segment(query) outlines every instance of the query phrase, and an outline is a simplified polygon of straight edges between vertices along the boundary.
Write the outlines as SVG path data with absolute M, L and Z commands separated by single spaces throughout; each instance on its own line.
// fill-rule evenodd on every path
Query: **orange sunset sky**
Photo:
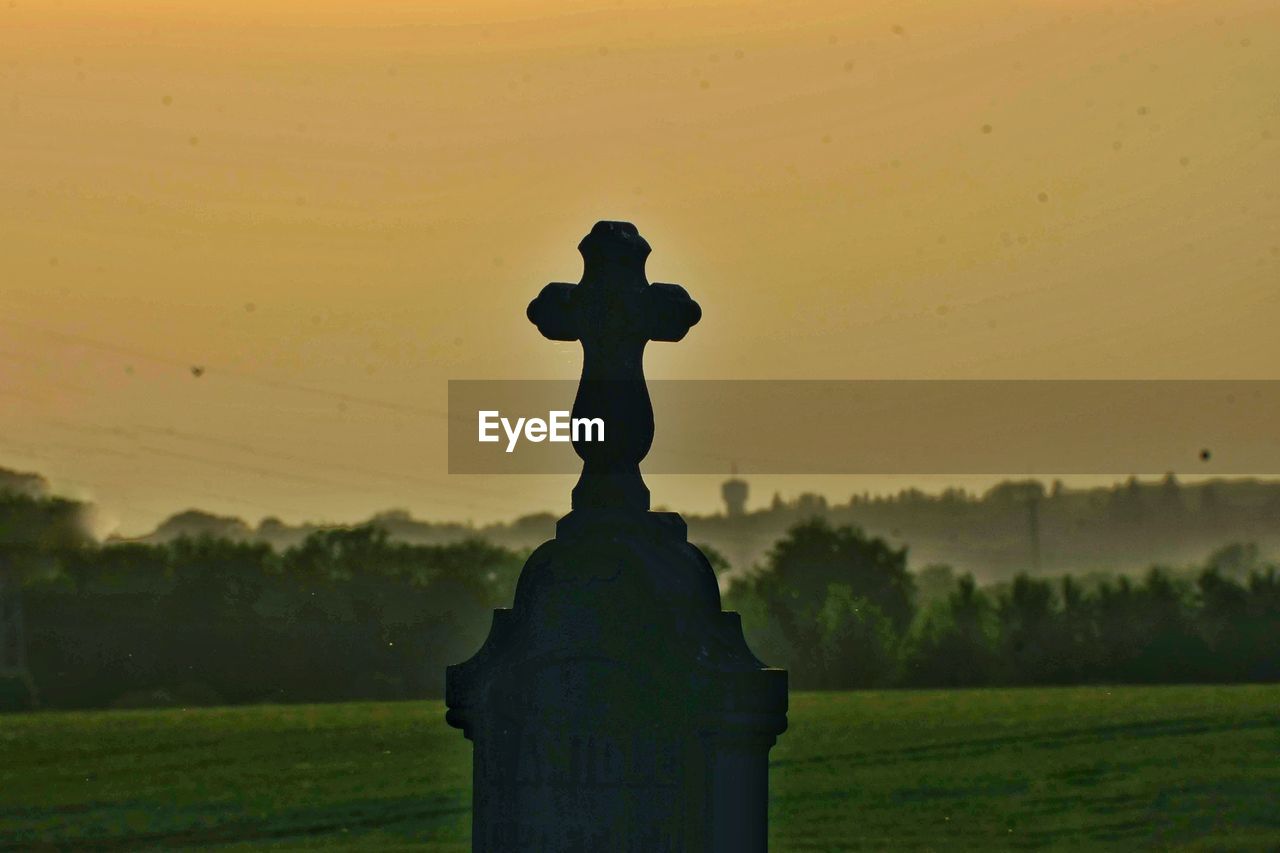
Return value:
M 1280 5 L 1273 0 L 932 0 L 916 2 L 391 2 L 0 0 L 0 466 L 43 472 L 62 492 L 96 501 L 106 530 L 137 534 L 190 505 L 244 517 L 351 521 L 394 506 L 427 518 L 483 521 L 567 507 L 569 478 L 448 476 L 443 415 L 448 378 L 573 377 L 581 361 L 577 346 L 541 340 L 523 310 L 544 282 L 580 274 L 576 243 L 598 218 L 633 220 L 654 247 L 649 277 L 686 285 L 706 315 L 683 343 L 650 346 L 648 375 L 667 378 L 1275 378 L 1280 349 Z M 718 505 L 715 477 L 651 478 L 655 503 L 703 511 Z M 813 485 L 842 500 L 853 490 L 898 483 L 754 479 L 753 503 Z

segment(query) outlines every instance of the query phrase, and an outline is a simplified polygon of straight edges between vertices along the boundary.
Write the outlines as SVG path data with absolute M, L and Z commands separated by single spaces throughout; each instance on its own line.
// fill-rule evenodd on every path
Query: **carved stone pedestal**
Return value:
M 767 755 L 786 723 L 787 683 L 785 671 L 764 667 L 745 646 L 737 613 L 721 612 L 716 578 L 705 557 L 687 541 L 684 520 L 670 513 L 577 510 L 560 521 L 556 538 L 533 552 L 520 578 L 513 609 L 496 611 L 489 639 L 474 658 L 447 670 L 448 721 L 474 742 L 473 847 L 474 851 L 715 851 L 750 853 L 767 848 Z

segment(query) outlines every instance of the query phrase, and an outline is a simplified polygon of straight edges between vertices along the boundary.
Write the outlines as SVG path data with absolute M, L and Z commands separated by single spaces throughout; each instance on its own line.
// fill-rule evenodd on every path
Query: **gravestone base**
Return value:
M 737 613 L 721 611 L 716 577 L 704 555 L 688 542 L 685 524 L 677 514 L 596 509 L 575 511 L 559 521 L 556 538 L 534 551 L 521 574 L 512 609 L 496 610 L 488 639 L 473 659 L 447 669 L 447 719 L 474 743 L 473 844 L 474 851 L 706 851 L 748 853 L 767 849 L 767 753 L 786 725 L 787 679 L 785 671 L 764 666 L 746 647 Z

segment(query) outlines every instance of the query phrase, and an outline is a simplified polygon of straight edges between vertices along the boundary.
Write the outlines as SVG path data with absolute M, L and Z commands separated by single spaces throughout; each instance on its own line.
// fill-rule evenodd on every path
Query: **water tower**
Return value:
M 729 517 L 739 517 L 745 514 L 745 506 L 749 492 L 748 484 L 736 476 L 736 464 L 731 467 L 731 478 L 723 483 L 721 488 L 722 496 L 726 506 L 726 512 Z

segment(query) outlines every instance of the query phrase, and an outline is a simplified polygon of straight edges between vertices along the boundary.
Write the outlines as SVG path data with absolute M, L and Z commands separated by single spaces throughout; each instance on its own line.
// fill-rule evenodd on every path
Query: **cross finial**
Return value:
M 574 442 L 575 451 L 584 461 L 582 476 L 573 491 L 573 509 L 604 508 L 649 509 L 649 493 L 640 475 L 639 464 L 650 448 L 654 432 L 653 414 L 643 372 L 642 357 L 648 340 L 679 341 L 700 318 L 701 310 L 684 289 L 676 284 L 648 283 L 643 267 L 651 248 L 632 223 L 599 221 L 578 246 L 585 264 L 580 284 L 550 283 L 529 305 L 527 315 L 544 336 L 553 340 L 581 341 L 584 355 L 582 376 L 573 409 L 573 418 L 601 418 L 606 426 L 604 442 Z

